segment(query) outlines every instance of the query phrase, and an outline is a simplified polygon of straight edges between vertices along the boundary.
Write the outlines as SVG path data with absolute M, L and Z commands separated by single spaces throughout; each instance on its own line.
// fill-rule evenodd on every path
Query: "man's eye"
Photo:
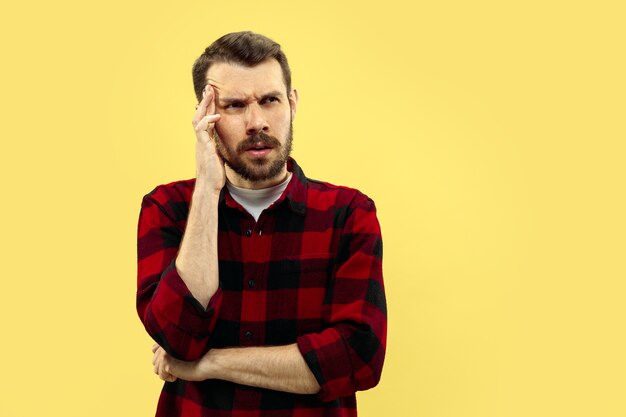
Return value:
M 262 100 L 262 104 L 269 103 L 277 102 L 280 100 L 276 97 L 268 97 Z
M 243 107 L 243 103 L 239 102 L 234 102 L 226 105 L 227 110 L 228 109 L 233 108 L 241 108 Z

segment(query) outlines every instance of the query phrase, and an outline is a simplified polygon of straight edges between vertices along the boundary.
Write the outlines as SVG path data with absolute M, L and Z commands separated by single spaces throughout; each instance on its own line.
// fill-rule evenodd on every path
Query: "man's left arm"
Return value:
M 374 202 L 360 194 L 351 205 L 349 214 L 343 227 L 335 274 L 331 279 L 323 309 L 326 328 L 321 332 L 300 336 L 295 344 L 285 346 L 232 348 L 211 350 L 200 360 L 193 362 L 178 361 L 157 350 L 153 359 L 156 374 L 161 369 L 186 380 L 200 380 L 217 378 L 241 384 L 283 391 L 301 393 L 316 393 L 321 400 L 327 401 L 376 386 L 380 378 L 385 354 L 387 321 L 385 296 L 382 273 L 382 240 Z
M 382 239 L 374 201 L 359 193 L 349 206 L 347 218 L 343 226 L 336 261 L 336 267 L 325 298 L 324 311 L 325 328 L 322 332 L 302 335 L 297 340 L 298 347 L 304 359 L 320 385 L 320 390 L 316 396 L 323 401 L 328 401 L 376 386 L 380 380 L 386 350 L 387 312 L 382 270 Z
M 240 347 L 217 349 L 212 349 L 199 360 L 190 362 L 178 360 L 170 356 L 158 345 L 153 345 L 155 372 L 163 379 L 171 382 L 178 378 L 189 381 L 202 381 L 208 379 L 220 379 L 244 385 L 300 394 L 314 394 L 321 390 L 313 374 L 300 353 L 296 344 L 282 346 L 258 347 Z

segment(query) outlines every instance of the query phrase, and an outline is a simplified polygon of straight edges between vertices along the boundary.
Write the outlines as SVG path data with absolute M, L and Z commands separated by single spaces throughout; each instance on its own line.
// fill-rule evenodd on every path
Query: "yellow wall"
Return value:
M 624 7 L 620 1 L 315 1 L 244 1 L 226 2 L 120 1 L 94 2 L 61 0 L 4 4 L 0 13 L 1 73 L 2 277 L 0 295 L 0 416 L 153 416 L 161 382 L 152 372 L 150 342 L 134 311 L 136 227 L 141 198 L 157 184 L 192 177 L 195 173 L 191 63 L 212 40 L 227 32 L 248 29 L 266 34 L 280 42 L 288 54 L 300 98 L 293 154 L 309 176 L 361 189 L 376 200 L 383 229 L 390 330 L 386 365 L 380 386 L 359 396 L 361 416 L 493 417 L 626 416 L 625 262 L 625 110 Z

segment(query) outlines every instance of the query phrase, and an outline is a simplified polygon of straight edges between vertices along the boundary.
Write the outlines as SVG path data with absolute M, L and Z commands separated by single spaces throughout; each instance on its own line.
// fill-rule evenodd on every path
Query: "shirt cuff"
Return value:
M 177 271 L 174 258 L 170 264 L 163 273 L 157 288 L 153 296 L 152 307 L 153 312 L 180 328 L 184 331 L 197 337 L 205 337 L 210 334 L 213 322 L 221 304 L 222 298 L 222 291 L 220 286 L 210 300 L 206 308 L 206 310 L 191 293 Z
M 352 395 L 355 391 L 355 385 L 352 380 L 353 372 L 351 361 L 345 343 L 337 330 L 333 328 L 329 328 L 318 334 L 307 334 L 300 336 L 297 340 L 297 345 L 302 355 L 321 388 L 316 396 L 322 401 L 331 401 L 338 397 Z

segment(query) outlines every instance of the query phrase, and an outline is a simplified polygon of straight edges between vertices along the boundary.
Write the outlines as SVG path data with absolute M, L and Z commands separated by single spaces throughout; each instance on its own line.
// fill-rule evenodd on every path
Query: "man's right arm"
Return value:
M 218 259 L 217 238 L 218 218 L 217 213 L 218 207 L 219 193 L 214 193 L 201 181 L 197 180 L 193 194 L 185 232 L 175 264 L 177 271 L 193 296 L 205 310 L 218 288 L 219 283 L 218 272 Z
M 219 195 L 225 183 L 224 163 L 216 150 L 214 140 L 211 136 L 220 117 L 216 112 L 215 101 L 215 92 L 212 86 L 208 85 L 204 88 L 203 97 L 196 110 L 192 123 L 196 136 L 196 181 L 185 233 L 176 262 L 176 268 L 190 291 L 204 308 L 218 289 L 218 256 L 217 252 L 218 218 L 218 205 Z
M 219 194 L 225 182 L 223 162 L 216 151 L 214 143 L 209 134 L 214 128 L 214 124 L 220 117 L 215 111 L 213 89 L 207 85 L 203 99 L 199 104 L 192 123 L 196 134 L 196 180 L 182 242 L 178 226 L 165 207 L 172 196 L 158 194 L 167 192 L 159 189 L 144 198 L 138 226 L 138 278 L 137 309 L 145 328 L 155 341 L 174 357 L 186 360 L 198 359 L 205 352 L 209 336 L 214 326 L 221 299 L 217 252 L 218 204 Z
M 190 290 L 189 277 L 181 275 L 176 267 L 176 260 L 179 255 L 183 231 L 176 215 L 169 208 L 184 203 L 183 190 L 178 186 L 160 186 L 143 198 L 138 224 L 137 257 L 138 262 L 137 299 L 137 312 L 149 335 L 175 357 L 190 360 L 199 358 L 207 349 L 208 340 L 214 327 L 221 300 L 219 288 L 213 292 L 209 302 L 203 305 Z M 188 235 L 193 233 L 193 227 L 187 227 L 183 234 Z

